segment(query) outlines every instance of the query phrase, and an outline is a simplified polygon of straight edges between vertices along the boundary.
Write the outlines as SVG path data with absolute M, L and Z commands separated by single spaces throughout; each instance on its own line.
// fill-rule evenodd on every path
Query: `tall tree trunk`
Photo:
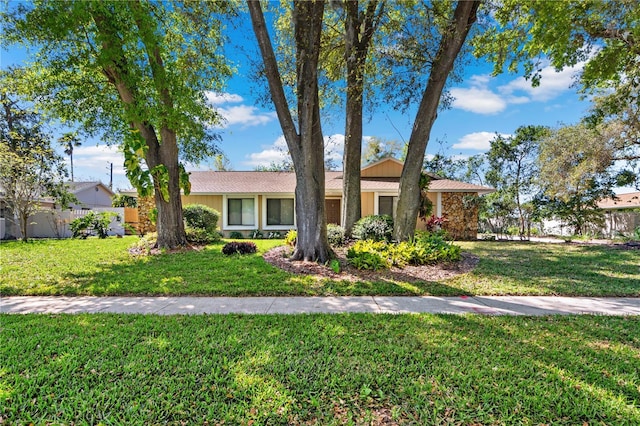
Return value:
M 22 241 L 24 242 L 28 242 L 28 222 L 29 214 L 27 213 L 20 213 L 19 216 L 19 220 L 22 237 Z
M 145 141 L 148 149 L 144 159 L 150 171 L 161 165 L 167 168 L 169 200 L 164 199 L 161 188 L 163 184 L 154 175 L 154 197 L 157 210 L 157 221 L 156 226 L 158 235 L 157 244 L 158 248 L 174 248 L 187 244 L 183 220 L 180 187 L 180 175 L 176 132 L 165 125 L 168 117 L 164 116 L 159 139 L 155 127 L 142 119 L 134 120 L 131 125 Z M 93 16 L 99 32 L 102 36 L 102 49 L 115 51 L 119 60 L 103 65 L 103 72 L 118 93 L 126 111 L 138 108 L 140 104 L 144 105 L 145 101 L 138 92 L 136 87 L 130 84 L 132 79 L 126 66 L 127 59 L 123 47 L 123 41 L 114 29 L 107 16 L 94 11 Z M 158 46 L 154 42 L 151 36 L 144 40 L 153 77 L 162 103 L 166 110 L 165 114 L 171 114 L 174 109 L 170 91 L 166 85 L 165 71 Z M 144 13 L 139 2 L 131 2 L 132 8 L 137 13 Z M 148 30 L 138 18 L 137 23 L 140 31 Z
M 365 14 L 360 14 L 358 0 L 345 1 L 346 18 L 345 25 L 345 60 L 347 68 L 347 76 L 345 139 L 343 159 L 343 187 L 342 222 L 346 235 L 350 237 L 354 224 L 361 218 L 361 178 L 360 174 L 362 150 L 364 77 L 366 61 L 372 37 L 377 25 L 377 17 L 382 12 L 375 13 L 378 6 L 378 0 L 370 0 L 367 6 Z
M 249 9 L 255 34 L 260 48 L 271 95 L 293 162 L 296 178 L 296 219 L 298 230 L 297 244 L 293 256 L 294 260 L 311 260 L 323 263 L 330 259 L 332 253 L 327 240 L 324 200 L 325 183 L 323 138 L 320 123 L 318 88 L 318 62 L 324 6 L 324 1 L 294 1 L 293 16 L 296 50 L 298 133 L 285 96 L 279 71 L 259 1 L 248 0 L 247 4 Z
M 406 158 L 401 175 L 397 211 L 394 227 L 394 235 L 396 240 L 405 241 L 414 236 L 420 201 L 420 176 L 431 129 L 436 118 L 438 105 L 448 76 L 452 69 L 456 58 L 460 51 L 471 27 L 476 20 L 476 14 L 480 1 L 458 1 L 450 24 L 443 34 L 435 61 L 433 62 L 428 82 L 418 109 L 409 141 Z

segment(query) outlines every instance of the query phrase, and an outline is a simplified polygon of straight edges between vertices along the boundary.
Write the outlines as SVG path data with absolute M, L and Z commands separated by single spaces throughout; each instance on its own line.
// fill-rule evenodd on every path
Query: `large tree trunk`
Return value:
M 370 44 L 376 25 L 376 11 L 378 4 L 378 0 L 370 0 L 367 6 L 365 14 L 361 17 L 357 0 L 345 1 L 346 16 L 345 30 L 345 60 L 347 68 L 347 77 L 345 140 L 343 159 L 343 187 L 342 222 L 346 235 L 350 237 L 354 224 L 361 218 L 361 178 L 360 174 L 362 150 L 363 114 L 364 70 Z
M 247 1 L 256 37 L 261 51 L 271 95 L 293 162 L 296 178 L 296 217 L 298 232 L 297 244 L 293 256 L 295 260 L 311 260 L 323 263 L 330 259 L 332 253 L 326 237 L 326 224 L 324 202 L 325 176 L 324 167 L 323 138 L 320 123 L 318 88 L 318 62 L 324 6 L 324 1 L 294 1 L 293 16 L 296 50 L 297 96 L 298 123 L 299 133 L 296 129 L 283 89 L 282 82 L 262 11 L 259 1 Z
M 161 184 L 154 175 L 154 197 L 157 213 L 156 229 L 158 234 L 157 243 L 158 248 L 172 248 L 187 245 L 182 212 L 182 205 L 180 191 L 179 180 L 178 151 L 175 132 L 165 128 L 161 130 L 162 144 L 157 139 L 156 134 L 153 128 L 147 125 L 141 133 L 149 147 L 145 160 L 150 170 L 159 165 L 163 165 L 167 168 L 168 176 L 168 188 L 169 199 L 165 200 L 160 189 Z
M 167 189 L 169 196 L 167 201 L 162 195 L 162 182 L 154 175 L 154 194 L 157 211 L 157 221 L 156 226 L 158 235 L 157 246 L 161 248 L 172 248 L 187 245 L 183 221 L 180 188 L 180 175 L 176 132 L 167 126 L 168 117 L 164 116 L 159 139 L 155 128 L 138 113 L 131 124 L 144 140 L 148 149 L 144 159 L 150 171 L 157 166 L 165 166 L 168 173 Z M 102 49 L 115 51 L 118 59 L 102 66 L 103 72 L 118 93 L 126 111 L 138 108 L 140 104 L 144 105 L 146 101 L 131 82 L 130 70 L 125 65 L 127 61 L 122 40 L 107 16 L 98 11 L 93 11 L 93 17 L 102 39 Z M 165 83 L 166 77 L 159 47 L 151 38 L 143 40 L 148 53 L 148 59 L 156 85 L 160 99 L 168 114 L 175 109 L 170 91 Z M 139 2 L 130 4 L 136 13 L 144 13 Z M 147 30 L 142 20 L 136 19 L 140 31 Z
M 443 34 L 435 61 L 433 63 L 427 85 L 417 112 L 409 142 L 406 158 L 400 180 L 399 195 L 396 218 L 394 224 L 394 235 L 396 240 L 405 241 L 414 236 L 420 201 L 420 176 L 425 153 L 432 127 L 437 115 L 437 109 L 447 78 L 453 67 L 455 60 L 461 49 L 472 25 L 476 20 L 476 14 L 480 1 L 458 1 L 452 21 Z
M 325 198 L 325 176 L 323 156 L 323 142 L 318 104 L 316 98 L 313 117 L 313 131 L 310 135 L 312 140 L 307 141 L 301 140 L 301 157 L 295 166 L 296 178 L 296 216 L 298 236 L 295 250 L 292 257 L 293 260 L 299 260 L 316 261 L 320 263 L 325 263 L 333 256 L 326 235 Z

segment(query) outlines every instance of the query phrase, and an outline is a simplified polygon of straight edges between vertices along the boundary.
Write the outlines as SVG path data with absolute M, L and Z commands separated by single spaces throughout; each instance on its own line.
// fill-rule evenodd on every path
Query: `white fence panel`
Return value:
M 112 212 L 116 213 L 109 226 L 108 235 L 112 236 L 117 235 L 124 235 L 124 208 L 95 208 L 92 210 L 44 210 L 37 213 L 29 218 L 29 237 L 38 238 L 70 238 L 72 235 L 69 224 L 75 219 L 82 217 L 92 211 L 99 213 L 102 212 Z M 17 230 L 19 235 L 19 227 L 15 227 Z M 20 238 L 20 235 L 15 236 Z

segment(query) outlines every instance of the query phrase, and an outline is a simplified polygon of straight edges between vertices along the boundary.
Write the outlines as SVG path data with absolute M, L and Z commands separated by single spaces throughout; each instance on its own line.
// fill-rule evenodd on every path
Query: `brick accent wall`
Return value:
M 458 192 L 454 193 L 442 193 L 442 213 L 449 220 L 444 223 L 443 227 L 454 240 L 474 240 L 477 238 L 478 226 L 478 204 L 471 201 L 470 197 L 477 197 L 477 193 L 467 192 Z
M 138 197 L 138 232 L 140 235 L 144 235 L 148 233 L 156 231 L 156 227 L 151 221 L 149 217 L 150 213 L 155 207 L 155 200 L 153 196 L 148 197 Z

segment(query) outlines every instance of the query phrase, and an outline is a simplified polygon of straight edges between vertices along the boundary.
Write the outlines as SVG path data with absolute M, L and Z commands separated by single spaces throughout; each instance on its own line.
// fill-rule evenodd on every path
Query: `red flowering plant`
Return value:
M 448 222 L 448 219 L 444 215 L 440 217 L 438 217 L 435 215 L 431 215 L 431 216 L 426 222 L 426 227 L 427 231 L 432 232 L 436 231 L 441 229 L 442 225 L 447 222 Z

